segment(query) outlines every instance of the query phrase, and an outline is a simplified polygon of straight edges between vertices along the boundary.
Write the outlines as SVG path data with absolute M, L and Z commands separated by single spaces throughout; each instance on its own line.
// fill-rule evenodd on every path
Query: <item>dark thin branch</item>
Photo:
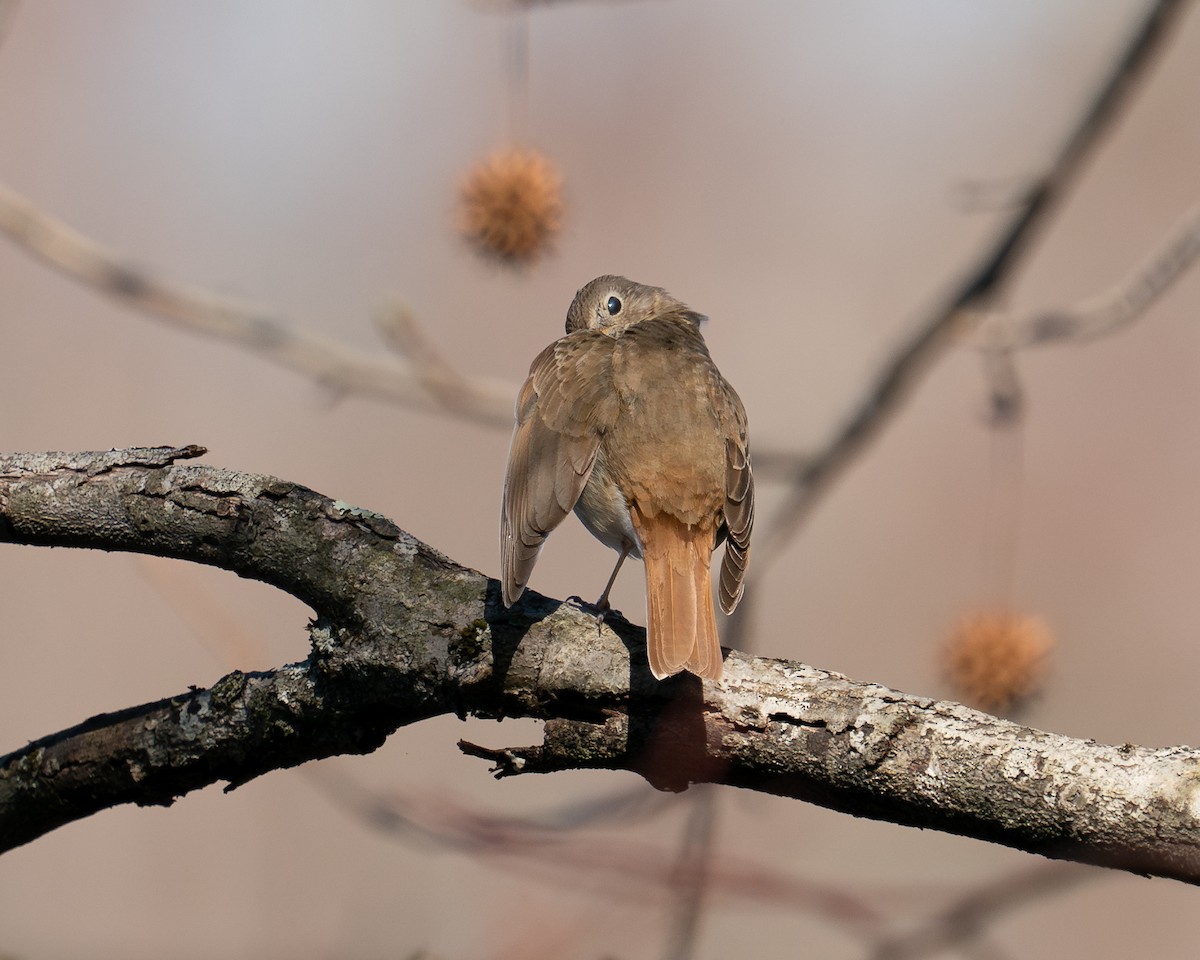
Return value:
M 671 931 L 664 955 L 665 960 L 685 960 L 693 956 L 700 939 L 701 924 L 704 917 L 704 907 L 714 860 L 716 818 L 716 797 L 710 788 L 697 791 L 688 808 L 685 827 L 671 873 L 671 885 L 675 894 Z
M 1157 0 L 1116 62 L 1039 183 L 1030 191 L 1026 203 L 999 235 L 977 265 L 956 286 L 945 300 L 887 363 L 856 410 L 831 440 L 796 471 L 790 494 L 770 521 L 761 525 L 764 533 L 757 547 L 759 563 L 789 541 L 822 494 L 898 411 L 941 353 L 954 342 L 970 312 L 997 296 L 1013 278 L 1015 269 L 1079 175 L 1085 160 L 1114 121 L 1188 6 L 1187 0 Z
M 972 889 L 912 931 L 882 941 L 872 955 L 872 960 L 914 960 L 935 955 L 944 950 L 962 946 L 977 938 L 1002 915 L 1031 902 L 1036 902 L 1049 895 L 1099 877 L 1099 873 L 1077 864 L 1065 863 L 1048 863 L 1005 876 Z
M 315 608 L 309 659 L 258 674 L 231 673 L 212 687 L 97 718 L 0 757 L 0 850 L 25 843 L 64 823 L 119 803 L 161 803 L 218 780 L 234 786 L 274 769 L 329 755 L 371 751 L 400 726 L 443 713 L 545 719 L 543 743 L 535 747 L 474 750 L 494 761 L 503 775 L 585 768 L 631 769 L 662 789 L 680 790 L 695 782 L 723 783 L 801 799 L 853 814 L 957 833 L 1052 856 L 1200 882 L 1200 750 L 1107 746 L 1036 731 L 953 704 L 914 697 L 793 663 L 729 654 L 722 684 L 703 684 L 688 675 L 657 684 L 645 664 L 644 631 L 616 618 L 598 633 L 594 619 L 570 605 L 529 593 L 510 611 L 500 606 L 497 582 L 456 564 L 376 514 L 330 500 L 297 484 L 176 461 L 195 454 L 197 447 L 0 457 L 0 541 L 132 551 L 210 563 L 281 588 Z
M 547 822 L 542 818 L 498 816 L 462 806 L 446 796 L 382 793 L 362 787 L 342 773 L 314 775 L 326 795 L 368 827 L 392 839 L 431 843 L 495 862 L 555 886 L 586 887 L 602 898 L 666 904 L 681 880 L 670 847 L 653 842 L 615 838 L 609 833 L 587 836 L 586 829 L 602 820 L 623 824 L 686 809 L 674 798 L 658 802 L 649 810 L 638 800 L 631 811 L 631 795 L 618 796 L 614 809 L 601 813 L 598 803 L 581 823 L 573 808 L 563 808 Z M 773 869 L 726 851 L 709 863 L 705 880 L 706 902 L 779 908 L 808 913 L 865 942 L 873 942 L 886 917 L 879 901 L 906 907 L 916 906 L 929 893 L 886 886 L 839 885 Z

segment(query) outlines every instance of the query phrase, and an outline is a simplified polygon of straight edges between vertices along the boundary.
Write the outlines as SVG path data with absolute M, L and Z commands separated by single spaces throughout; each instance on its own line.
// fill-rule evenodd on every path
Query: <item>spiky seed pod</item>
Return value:
M 526 148 L 511 148 L 493 153 L 468 174 L 462 186 L 460 199 L 459 224 L 461 232 L 480 252 L 511 265 L 526 265 L 546 252 L 553 235 L 559 230 L 563 207 L 561 193 L 562 179 L 552 162 L 538 151 Z
M 1037 617 L 1021 616 L 1005 611 L 984 611 L 964 618 L 952 630 L 942 653 L 943 672 L 961 699 L 983 709 L 994 711 L 1006 709 L 1036 693 L 1045 677 L 1049 654 L 1053 646 L 1053 637 L 1047 626 Z

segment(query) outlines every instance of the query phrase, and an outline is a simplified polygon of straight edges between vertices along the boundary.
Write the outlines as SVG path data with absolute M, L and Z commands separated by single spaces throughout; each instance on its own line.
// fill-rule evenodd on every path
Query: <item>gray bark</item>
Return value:
M 26 843 L 58 826 L 119 803 L 167 804 L 190 790 L 223 780 L 233 788 L 263 773 L 333 754 L 370 752 L 401 726 L 442 713 L 545 719 L 543 744 L 500 751 L 461 744 L 467 752 L 493 760 L 499 776 L 587 767 L 634 770 L 662 789 L 681 790 L 695 782 L 723 783 L 813 802 L 852 814 L 966 835 L 1049 856 L 1200 882 L 1200 750 L 1105 745 L 1035 730 L 954 704 L 916 697 L 787 661 L 728 653 L 723 681 L 713 685 L 685 675 L 657 684 L 646 667 L 643 630 L 616 618 L 598 631 L 594 618 L 570 605 L 529 592 L 510 611 L 501 607 L 498 583 L 445 557 L 379 515 L 328 499 L 294 483 L 186 463 L 204 450 L 188 447 L 0 457 L 0 541 L 132 551 L 212 564 L 285 590 L 314 608 L 309 658 L 260 673 L 233 672 L 211 687 L 90 719 L 0 757 L 0 851 Z

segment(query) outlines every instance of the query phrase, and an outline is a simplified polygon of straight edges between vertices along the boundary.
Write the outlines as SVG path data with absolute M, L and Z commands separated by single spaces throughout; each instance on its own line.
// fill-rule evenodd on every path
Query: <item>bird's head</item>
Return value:
M 621 276 L 605 275 L 592 280 L 578 291 L 567 313 L 565 328 L 567 333 L 583 329 L 592 329 L 616 336 L 629 327 L 648 319 L 675 314 L 698 325 L 702 318 L 661 288 L 637 283 Z

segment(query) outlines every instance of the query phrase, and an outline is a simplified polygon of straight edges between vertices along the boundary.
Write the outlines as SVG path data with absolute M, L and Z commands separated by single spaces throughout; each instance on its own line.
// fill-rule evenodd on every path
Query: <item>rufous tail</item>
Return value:
M 664 679 L 685 669 L 703 678 L 716 680 L 721 677 L 723 665 L 710 584 L 710 561 L 714 538 L 712 529 L 687 525 L 662 512 L 651 518 L 644 517 L 635 508 L 632 513 L 645 565 L 647 597 L 647 644 L 650 669 L 656 678 Z

